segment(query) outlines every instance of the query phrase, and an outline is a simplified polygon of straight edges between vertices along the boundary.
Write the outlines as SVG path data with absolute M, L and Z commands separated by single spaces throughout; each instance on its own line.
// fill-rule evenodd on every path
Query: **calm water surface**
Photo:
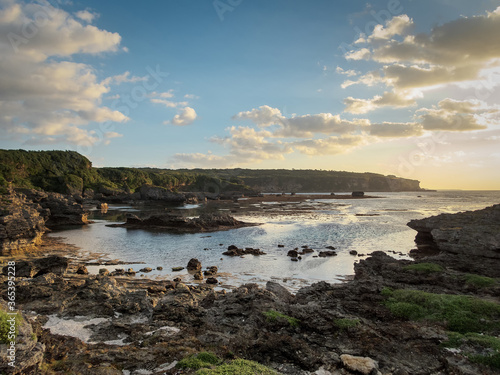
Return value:
M 81 248 L 82 254 L 99 252 L 103 254 L 101 259 L 118 259 L 132 263 L 145 261 L 145 265 L 130 265 L 135 269 L 162 266 L 164 271 L 153 271 L 149 276 L 170 278 L 180 276 L 186 281 L 192 281 L 192 276 L 185 271 L 173 273 L 171 267 L 185 266 L 191 258 L 198 258 L 205 267 L 216 265 L 223 274 L 219 279 L 224 285 L 233 286 L 248 282 L 264 283 L 269 280 L 280 281 L 293 290 L 316 281 L 337 282 L 353 273 L 353 264 L 363 258 L 350 255 L 349 250 L 355 250 L 361 254 L 368 254 L 373 251 L 381 250 L 400 258 L 408 258 L 407 253 L 415 247 L 414 240 L 416 232 L 405 225 L 408 221 L 438 214 L 480 209 L 500 202 L 500 191 L 442 191 L 436 192 L 386 193 L 369 193 L 381 197 L 376 199 L 342 200 L 319 199 L 287 204 L 271 202 L 251 206 L 241 199 L 230 214 L 243 221 L 264 223 L 263 225 L 220 232 L 195 234 L 176 234 L 106 227 L 107 223 L 124 222 L 124 217 L 127 212 L 142 214 L 145 208 L 113 205 L 105 215 L 93 210 L 95 223 L 81 228 L 54 232 L 51 236 L 62 236 L 68 242 Z M 314 257 L 317 253 L 305 255 L 301 261 L 293 263 L 287 255 L 288 250 L 306 245 L 318 251 L 325 250 L 325 246 L 335 246 L 338 256 L 330 258 Z M 222 252 L 232 245 L 259 248 L 267 254 L 260 256 L 231 257 L 223 256 Z M 174 208 L 188 217 L 197 215 L 205 208 L 196 204 Z M 98 266 L 88 268 L 92 272 L 98 272 Z M 400 252 L 404 255 L 394 255 L 391 251 Z M 129 267 L 123 265 L 107 269 Z M 283 244 L 285 248 L 278 248 L 277 244 Z

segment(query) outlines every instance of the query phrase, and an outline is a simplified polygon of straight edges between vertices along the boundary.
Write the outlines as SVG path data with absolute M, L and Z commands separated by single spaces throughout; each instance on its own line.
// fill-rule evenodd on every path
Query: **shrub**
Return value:
M 285 321 L 287 321 L 289 325 L 293 327 L 297 327 L 299 324 L 301 322 L 297 319 L 286 315 L 282 313 L 278 312 L 274 310 L 268 310 L 270 311 L 263 312 L 263 314 L 268 322 Z
M 203 368 L 209 368 L 216 364 L 220 363 L 220 360 L 215 354 L 207 352 L 200 352 L 200 353 L 193 355 L 188 356 L 177 363 L 176 367 L 182 369 L 190 369 L 197 370 Z
M 360 320 L 359 319 L 355 319 L 343 318 L 341 319 L 336 319 L 334 322 L 335 326 L 342 330 L 352 328 L 357 326 L 360 324 Z
M 489 366 L 496 369 L 500 369 L 500 338 L 491 336 L 474 333 L 468 333 L 464 335 L 454 332 L 448 332 L 448 340 L 442 344 L 444 347 L 451 348 L 458 348 L 463 347 L 467 350 L 464 354 L 468 357 L 471 362 L 478 363 Z M 476 352 L 472 354 L 471 350 L 475 350 Z
M 12 317 L 12 315 L 8 315 L 8 313 L 3 310 L 0 310 L 0 343 L 6 344 L 10 342 L 9 336 L 11 327 L 11 325 L 9 321 Z M 19 326 L 22 320 L 21 316 L 19 314 L 15 315 L 15 335 L 17 336 L 19 332 Z
M 500 328 L 500 304 L 469 296 L 428 293 L 416 290 L 403 289 L 391 291 L 385 289 L 384 293 L 388 298 L 385 303 L 392 313 L 398 317 L 413 320 L 426 320 L 440 322 L 444 323 L 449 330 L 461 333 L 474 332 L 484 332 Z
M 475 286 L 475 287 L 479 288 L 483 288 L 490 287 L 496 284 L 497 282 L 495 279 L 478 275 L 473 274 L 469 274 L 465 276 L 465 281 L 467 285 Z
M 227 363 L 223 364 L 217 367 L 210 369 L 202 369 L 196 372 L 196 375 L 278 375 L 278 373 L 271 369 L 256 362 L 241 359 L 237 359 Z
M 412 264 L 404 267 L 405 270 L 409 270 L 416 271 L 422 273 L 428 273 L 441 272 L 445 269 L 439 265 L 434 263 L 415 263 L 417 264 Z

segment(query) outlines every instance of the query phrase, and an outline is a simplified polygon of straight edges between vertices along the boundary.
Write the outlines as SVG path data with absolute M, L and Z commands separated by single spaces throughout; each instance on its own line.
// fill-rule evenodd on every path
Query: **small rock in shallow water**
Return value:
M 328 257 L 335 256 L 338 254 L 334 251 L 323 251 L 319 253 L 319 257 Z
M 156 268 L 156 269 L 160 271 L 163 270 L 163 267 L 159 266 Z
M 194 274 L 194 279 L 197 280 L 203 280 L 203 275 L 201 271 L 199 271 Z
M 348 253 L 351 255 L 355 256 L 359 253 L 356 252 L 358 251 L 352 250 Z
M 86 266 L 84 265 L 80 265 L 77 270 L 76 273 L 82 275 L 87 275 L 89 272 Z
M 295 258 L 298 256 L 298 252 L 295 250 L 290 250 L 287 255 L 287 256 Z
M 184 267 L 172 267 L 172 271 L 175 272 L 181 271 L 184 270 Z
M 140 271 L 140 272 L 147 273 L 151 272 L 152 270 L 152 268 L 148 267 L 144 267 L 146 268 L 142 268 Z
M 109 271 L 105 268 L 101 268 L 103 269 L 99 269 L 99 275 L 105 276 L 109 275 Z
M 207 278 L 206 283 L 209 284 L 218 284 L 218 280 L 216 278 L 210 277 L 211 278 Z
M 187 269 L 189 271 L 196 271 L 201 270 L 202 266 L 200 261 L 198 259 L 194 258 L 193 258 L 188 262 Z

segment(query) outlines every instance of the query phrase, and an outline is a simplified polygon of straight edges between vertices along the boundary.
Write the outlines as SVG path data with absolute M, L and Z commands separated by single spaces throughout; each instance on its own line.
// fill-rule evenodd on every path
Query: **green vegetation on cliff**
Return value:
M 46 151 L 0 150 L 0 192 L 5 192 L 9 182 L 13 187 L 33 188 L 62 193 L 81 193 L 88 188 L 98 192 L 118 191 L 132 193 L 145 184 L 163 187 L 173 191 L 201 191 L 213 193 L 262 191 L 267 192 L 348 192 L 356 190 L 371 191 L 415 191 L 420 189 L 418 181 L 371 173 L 361 173 L 314 170 L 283 170 L 221 169 L 184 169 L 176 170 L 152 168 L 95 168 L 87 158 L 74 151 Z

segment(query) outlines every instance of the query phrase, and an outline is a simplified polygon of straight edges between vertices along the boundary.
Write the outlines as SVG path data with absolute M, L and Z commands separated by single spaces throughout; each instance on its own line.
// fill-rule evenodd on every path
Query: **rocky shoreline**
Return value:
M 204 273 L 205 282 L 190 285 L 178 280 L 153 280 L 133 277 L 131 273 L 102 271 L 97 275 L 85 274 L 82 260 L 62 255 L 25 259 L 4 257 L 4 261 L 16 260 L 16 303 L 23 316 L 19 321 L 15 371 L 8 367 L 7 345 L 0 344 L 0 373 L 29 374 L 195 374 L 200 363 L 213 367 L 207 374 L 218 374 L 216 365 L 240 363 L 237 358 L 258 362 L 268 367 L 252 373 L 301 375 L 358 374 L 402 375 L 407 374 L 496 374 L 500 369 L 500 274 L 497 254 L 500 223 L 500 204 L 483 210 L 455 215 L 441 215 L 409 223 L 418 232 L 417 243 L 421 249 L 434 248 L 438 253 L 414 261 L 394 259 L 383 252 L 375 252 L 355 265 L 355 279 L 341 284 L 316 283 L 293 294 L 277 282 L 269 282 L 263 287 L 248 283 L 228 292 L 216 286 L 217 268 L 209 266 L 202 273 L 202 265 L 193 259 L 187 266 L 193 276 Z M 17 197 L 22 201 L 10 202 L 20 216 L 19 209 L 41 211 L 45 208 L 29 206 L 43 203 L 43 198 L 24 207 L 26 197 Z M 4 275 L 0 276 L 0 292 L 4 299 L 8 291 L 8 272 L 4 268 Z M 216 361 L 208 364 L 198 359 L 207 351 Z M 2 311 L 7 309 L 5 302 L 0 300 Z

